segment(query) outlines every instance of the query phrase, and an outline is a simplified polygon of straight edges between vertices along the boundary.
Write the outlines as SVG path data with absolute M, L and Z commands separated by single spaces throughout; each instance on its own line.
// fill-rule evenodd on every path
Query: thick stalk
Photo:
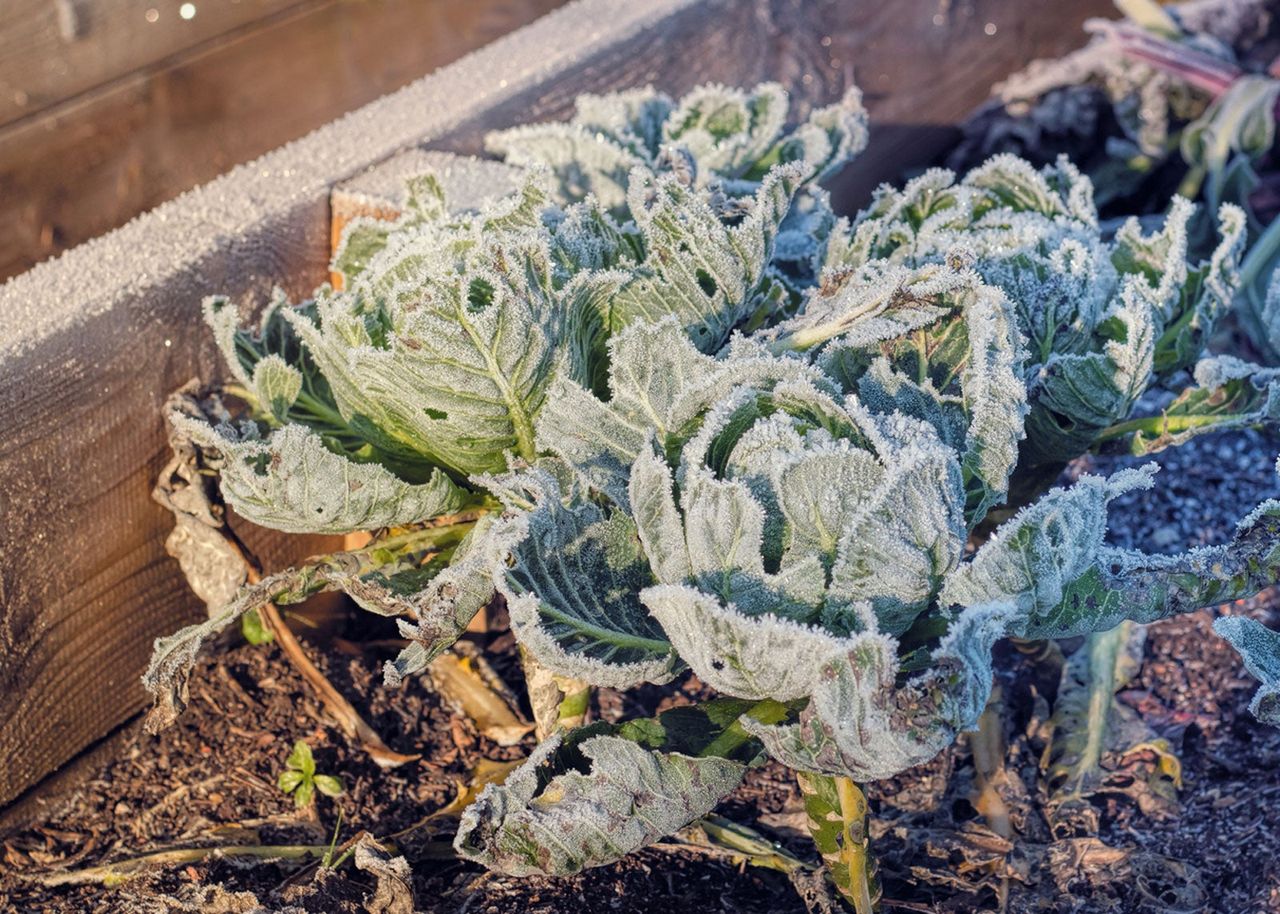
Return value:
M 520 650 L 521 661 L 535 724 L 535 735 L 541 741 L 559 729 L 569 729 L 583 724 L 589 707 L 590 695 L 590 686 L 582 681 L 556 675 L 539 663 L 535 657 L 522 646 Z
M 865 795 L 850 778 L 836 777 L 836 784 L 844 826 L 843 839 L 847 849 L 846 856 L 849 869 L 849 882 L 847 893 L 858 914 L 872 914 L 876 907 L 871 884 L 868 825 L 868 811 Z
M 871 914 L 878 910 L 880 892 L 869 847 L 868 808 L 865 796 L 859 787 L 849 778 L 797 771 L 797 781 L 805 797 L 805 807 L 809 820 L 809 829 L 815 845 L 827 866 L 830 879 L 844 898 L 853 906 L 857 914 Z

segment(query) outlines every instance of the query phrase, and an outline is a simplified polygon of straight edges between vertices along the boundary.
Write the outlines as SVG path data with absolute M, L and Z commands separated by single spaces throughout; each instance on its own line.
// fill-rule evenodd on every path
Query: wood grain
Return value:
M 0 514 L 10 522 L 0 528 L 0 803 L 9 801 L 139 710 L 145 701 L 137 683 L 153 637 L 197 616 L 198 608 L 162 547 L 170 522 L 148 496 L 165 449 L 157 411 L 165 395 L 193 375 L 212 377 L 218 366 L 194 305 L 195 290 L 223 290 L 242 300 L 260 297 L 275 282 L 297 295 L 324 279 L 330 242 L 328 192 L 308 171 L 304 191 L 281 199 L 246 230 L 181 263 L 139 263 L 140 279 L 108 297 L 109 305 L 85 302 L 85 318 L 34 341 L 0 362 Z M 958 20 L 934 27 L 937 0 L 901 0 L 897 4 L 817 0 L 694 0 L 663 5 L 642 31 L 619 42 L 609 20 L 583 23 L 592 50 L 568 55 L 538 25 L 532 33 L 547 41 L 546 65 L 481 55 L 380 106 L 440 97 L 432 87 L 476 87 L 471 106 L 433 119 L 412 142 L 476 152 L 485 129 L 567 113 L 576 94 L 652 82 L 675 93 L 708 79 L 741 85 L 775 77 L 795 87 L 801 104 L 829 101 L 857 76 L 879 118 L 873 147 L 839 190 L 850 201 L 865 185 L 932 158 L 949 127 L 1029 53 L 1061 52 L 1078 42 L 1078 19 L 1107 6 L 1104 0 L 1069 5 L 992 0 L 954 3 Z M 368 164 L 350 150 L 369 144 L 368 121 L 358 114 L 326 129 L 325 140 L 343 148 L 316 159 L 332 170 L 329 187 Z M 206 224 L 199 209 L 183 200 L 148 217 L 151 232 L 200 232 Z M 267 83 L 277 119 L 289 119 L 289 105 L 307 106 L 311 85 L 299 75 Z M 265 175 L 244 168 L 197 202 L 213 204 Z M 241 69 L 225 61 L 204 72 L 210 86 L 231 86 Z M 591 0 L 562 14 L 583 17 L 608 4 Z M 103 146 L 100 167 L 109 175 L 121 160 Z M 44 275 L 77 268 L 76 251 Z M 285 151 L 254 169 L 297 161 Z M 341 55 L 327 60 L 330 70 L 347 65 Z M 986 22 L 998 23 L 994 39 L 984 33 Z M 116 143 L 132 140 L 125 126 Z M 138 87 L 144 99 L 156 88 Z
M 409 82 L 561 4 L 563 0 L 317 0 L 291 3 L 242 0 L 240 5 L 277 11 L 225 32 L 160 63 L 125 76 L 38 115 L 0 127 L 0 279 L 120 225 L 132 217 Z M 218 8 L 238 9 L 226 0 L 196 0 L 199 12 L 191 24 Z M 110 0 L 136 10 L 160 6 L 159 0 Z M 41 8 L 53 8 L 53 0 L 41 0 Z
M 142 69 L 287 9 L 316 5 L 317 0 L 87 0 L 8 0 L 0 6 L 0 126 L 30 116 L 83 92 Z M 191 18 L 181 16 L 182 2 L 190 2 Z

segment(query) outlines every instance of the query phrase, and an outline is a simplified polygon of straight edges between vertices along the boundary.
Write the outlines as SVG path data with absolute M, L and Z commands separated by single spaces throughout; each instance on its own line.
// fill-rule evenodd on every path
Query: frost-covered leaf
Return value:
M 819 666 L 818 685 L 796 724 L 768 725 L 744 718 L 743 727 L 763 742 L 770 755 L 794 769 L 847 777 L 861 783 L 890 777 L 931 759 L 954 740 L 958 732 L 974 727 L 991 690 L 991 648 L 1005 634 L 1017 611 L 1011 603 L 973 605 L 962 612 L 932 654 L 928 668 L 897 685 L 900 670 L 896 642 L 886 635 L 870 632 L 854 636 L 850 651 Z
M 1203 360 L 1197 364 L 1194 375 L 1197 386 L 1185 388 L 1158 416 L 1132 419 L 1108 431 L 1105 438 L 1118 438 L 1126 442 L 1128 450 L 1135 455 L 1151 454 L 1170 446 L 1181 445 L 1196 435 L 1253 425 L 1274 423 L 1280 420 L 1280 371 L 1265 368 L 1225 355 Z
M 662 125 L 674 106 L 669 97 L 648 88 L 601 96 L 585 94 L 578 97 L 576 114 L 568 124 L 549 123 L 526 125 L 489 133 L 485 139 L 486 150 L 517 166 L 542 165 L 551 168 L 557 180 L 557 192 L 562 202 L 572 203 L 593 195 L 607 208 L 618 207 L 625 199 L 628 175 L 635 166 L 653 164 L 658 154 L 662 138 Z
M 970 559 L 948 576 L 939 596 L 944 605 L 974 605 L 986 602 L 1007 601 L 1018 605 L 1023 615 L 1013 630 L 1024 637 L 1039 637 L 1023 630 L 1039 628 L 1046 616 L 1062 603 L 1074 582 L 1095 571 L 1106 548 L 1104 544 L 1108 502 L 1127 491 L 1150 486 L 1154 467 L 1141 469 L 1121 471 L 1108 479 L 1086 475 L 1069 487 L 1051 491 L 1001 525 Z M 1089 628 L 1053 635 L 1060 638 L 1099 628 L 1090 624 Z
M 1214 624 L 1214 631 L 1229 642 L 1240 654 L 1249 672 L 1262 683 L 1250 706 L 1250 711 L 1261 721 L 1280 728 L 1280 634 L 1247 617 L 1229 616 L 1217 619 Z
M 1026 409 L 1026 390 L 1022 380 L 1025 354 L 1012 305 L 999 289 L 984 284 L 974 272 L 949 266 L 912 269 L 880 260 L 856 269 L 837 270 L 824 276 L 824 284 L 809 295 L 800 314 L 772 331 L 774 349 L 817 349 L 817 363 L 877 412 L 901 412 L 928 421 L 954 449 L 962 453 L 970 521 L 975 523 L 1004 498 L 1017 460 Z
M 395 686 L 408 676 L 421 672 L 461 636 L 477 613 L 492 600 L 495 592 L 492 577 L 492 568 L 504 558 L 510 543 L 490 516 L 484 516 L 469 530 L 453 552 L 447 567 L 435 570 L 427 580 L 409 578 L 401 583 L 392 578 L 379 586 L 364 588 L 349 586 L 345 588 L 363 609 L 380 614 L 397 616 L 398 633 L 410 643 L 393 659 L 384 664 L 384 679 L 389 686 Z
M 1034 490 L 1034 477 L 1094 447 L 1110 428 L 1127 420 L 1142 394 L 1156 383 L 1195 362 L 1237 289 L 1244 222 L 1240 209 L 1224 205 L 1218 214 L 1221 239 L 1205 262 L 1190 263 L 1188 225 L 1195 207 L 1177 197 L 1160 229 L 1145 235 L 1138 220 L 1130 220 L 1109 240 L 1098 222 L 1091 181 L 1065 160 L 1041 170 L 1013 156 L 998 155 L 959 180 L 949 172 L 933 169 L 898 190 L 882 187 L 871 206 L 852 221 L 836 225 L 826 246 L 826 277 L 873 269 L 882 261 L 916 269 L 933 265 L 971 267 L 985 282 L 1006 292 L 1014 322 L 1028 344 L 1025 377 L 1029 407 L 1019 489 Z M 866 371 L 870 358 L 838 357 L 836 350 L 827 359 L 843 379 Z M 1003 490 L 970 491 L 972 517 L 998 503 Z M 957 310 L 940 321 L 944 329 L 929 332 L 945 337 L 945 325 L 961 319 Z M 1007 414 L 1010 402 L 997 401 L 989 416 Z M 918 310 L 900 312 L 928 328 Z M 1009 389 L 1001 384 L 988 386 L 989 392 Z
M 765 158 L 785 125 L 789 100 L 785 89 L 777 83 L 761 83 L 749 94 L 719 85 L 711 84 L 698 87 L 683 97 L 663 125 L 664 140 L 680 145 L 689 151 L 699 166 L 716 174 L 735 177 L 747 174 Z
M 608 864 L 685 826 L 706 813 L 739 784 L 747 767 L 741 762 L 715 756 L 701 757 L 646 748 L 631 740 L 595 727 L 569 734 L 556 733 L 538 747 L 527 761 L 500 785 L 489 785 L 462 815 L 454 846 L 462 856 L 507 875 L 570 875 L 589 867 Z
M 299 370 L 289 365 L 278 355 L 272 354 L 259 361 L 254 367 L 252 381 L 254 391 L 259 403 L 265 407 L 276 421 L 285 421 L 289 411 L 297 401 L 302 389 L 303 377 Z
M 518 481 L 506 483 L 523 488 L 533 508 L 497 522 L 503 529 L 500 535 L 512 543 L 510 565 L 495 565 L 496 586 L 506 597 L 512 628 L 522 646 L 553 673 L 615 688 L 625 688 L 644 682 L 668 682 L 678 662 L 660 627 L 651 619 L 640 601 L 640 592 L 654 581 L 630 517 L 615 509 L 606 511 L 593 502 L 566 497 L 549 473 L 534 470 L 517 477 Z
M 787 702 L 811 694 L 823 663 L 852 649 L 851 640 L 834 637 L 823 629 L 771 614 L 749 616 L 733 605 L 722 605 L 718 599 L 687 586 L 663 585 L 646 589 L 641 596 L 680 656 L 706 684 L 727 695 L 754 700 L 769 698 Z
M 655 323 L 668 315 L 675 315 L 700 351 L 714 352 L 725 342 L 731 330 L 755 311 L 776 309 L 786 291 L 768 269 L 779 229 L 800 183 L 801 169 L 790 164 L 773 169 L 762 180 L 754 196 L 733 203 L 732 222 L 716 208 L 714 196 L 685 184 L 675 175 L 654 175 L 638 169 L 631 174 L 627 200 L 643 239 L 644 258 L 629 279 L 607 300 L 606 325 L 615 331 L 634 323 Z
M 1158 329 L 1139 283 L 1129 282 L 1122 291 L 1120 301 L 1100 328 L 1100 337 L 1105 340 L 1100 349 L 1084 353 L 1052 354 L 1028 387 L 1033 406 L 1027 420 L 1026 462 L 1031 466 L 1061 464 L 1067 456 L 1083 453 L 1111 426 L 1127 417 L 1149 384 L 1152 374 Z
M 217 615 L 182 629 L 172 635 L 155 639 L 151 660 L 142 678 L 143 687 L 153 696 L 154 705 L 146 719 L 146 730 L 155 733 L 172 724 L 187 706 L 189 677 L 204 644 L 237 621 L 246 612 L 271 600 L 274 592 L 283 582 L 280 577 L 268 577 L 241 590 L 240 594 Z
M 604 95 L 579 95 L 576 112 L 569 122 L 525 125 L 488 134 L 485 148 L 516 165 L 546 165 L 556 176 L 560 201 L 571 204 L 592 195 L 608 209 L 620 209 L 626 198 L 629 172 L 638 165 L 652 171 L 681 171 L 703 184 L 723 181 L 736 193 L 748 193 L 774 164 L 798 163 L 805 182 L 828 178 L 864 149 L 867 141 L 866 113 L 858 89 L 849 89 L 838 103 L 812 110 L 807 118 L 788 130 L 789 100 L 786 91 L 776 83 L 764 83 L 749 92 L 717 85 L 699 86 L 677 102 L 649 88 Z
M 558 455 L 590 485 L 608 494 L 615 504 L 626 506 L 630 465 L 642 451 L 647 437 L 653 433 L 663 448 L 677 448 L 701 420 L 701 415 L 743 383 L 770 388 L 785 380 L 807 381 L 833 391 L 831 382 L 818 371 L 795 359 L 775 358 L 747 341 L 739 340 L 717 359 L 699 352 L 672 316 L 651 325 L 635 324 L 612 337 L 609 346 L 608 401 L 564 375 L 557 378 L 536 423 L 538 449 Z
M 172 723 L 186 706 L 188 678 L 204 644 L 248 613 L 270 602 L 282 605 L 301 603 L 314 594 L 326 591 L 344 591 L 367 611 L 398 618 L 403 636 L 415 640 L 396 662 L 387 664 L 387 678 L 394 682 L 400 675 L 419 670 L 461 636 L 472 616 L 492 594 L 492 563 L 506 544 L 472 534 L 474 522 L 463 520 L 456 524 L 419 528 L 378 538 L 360 549 L 330 554 L 247 585 L 218 614 L 167 637 L 158 638 L 143 683 L 156 702 L 146 724 L 156 731 Z M 451 558 L 459 559 L 446 568 Z
M 321 436 L 301 424 L 289 424 L 260 437 L 257 426 L 247 422 L 239 433 L 227 423 L 216 427 L 191 417 L 174 413 L 172 419 L 176 431 L 185 435 L 207 453 L 206 462 L 218 470 L 223 497 L 242 517 L 262 526 L 294 533 L 338 533 L 408 524 L 456 511 L 465 504 L 468 495 L 439 470 L 433 470 L 425 484 L 406 483 L 378 464 L 356 462 L 327 448 Z
M 340 415 L 327 383 L 290 324 L 288 314 L 294 310 L 313 317 L 314 302 L 292 307 L 281 290 L 277 289 L 262 315 L 256 330 L 240 328 L 237 308 L 224 297 L 209 297 L 203 304 L 203 315 L 232 375 L 246 396 L 254 400 L 261 418 L 274 423 L 298 422 L 318 432 L 334 447 L 353 455 L 367 449 L 367 444 Z M 259 365 L 268 364 L 264 375 L 258 377 Z
M 381 450 L 405 459 L 425 460 L 464 474 L 502 470 L 507 450 L 533 457 L 533 420 L 557 362 L 562 358 L 576 309 L 571 301 L 587 289 L 582 281 L 563 291 L 554 288 L 546 240 L 533 235 L 502 243 L 496 235 L 480 241 L 465 262 L 455 268 L 430 236 L 412 237 L 387 248 L 373 263 L 351 293 L 319 299 L 315 322 L 290 314 L 294 328 L 329 381 L 342 417 Z
M 750 614 L 765 612 L 797 619 L 813 618 L 829 602 L 832 610 L 868 600 L 885 628 L 900 633 L 927 603 L 938 582 L 959 557 L 965 537 L 961 481 L 957 458 L 926 425 L 906 417 L 874 418 L 852 400 L 844 405 L 802 378 L 754 389 L 743 386 L 702 414 L 696 434 L 685 443 L 673 477 L 661 466 L 661 451 L 642 455 L 634 466 L 629 496 L 641 539 L 662 584 L 689 583 Z
M 1223 545 L 1199 547 L 1177 555 L 1151 555 L 1106 547 L 1099 549 L 1091 565 L 1062 588 L 1062 597 L 1055 605 L 1037 604 L 1028 618 L 1014 632 L 1023 638 L 1068 637 L 1086 632 L 1108 629 L 1126 619 L 1144 623 L 1252 596 L 1280 579 L 1280 503 L 1269 499 L 1240 521 L 1232 540 Z
M 955 453 L 904 417 L 894 416 L 884 421 L 898 440 L 882 436 L 876 465 L 865 487 L 848 487 L 852 511 L 843 521 L 831 574 L 829 595 L 845 602 L 869 601 L 882 629 L 894 635 L 904 632 L 931 601 L 941 580 L 955 567 L 963 550 L 967 532 L 964 519 L 963 483 Z M 810 498 L 830 498 L 820 477 L 809 479 Z
M 1129 221 L 1115 235 L 1112 258 L 1122 275 L 1141 275 L 1148 283 L 1159 332 L 1153 360 L 1154 370 L 1161 378 L 1194 364 L 1203 351 L 1215 326 L 1230 307 L 1240 285 L 1240 259 L 1245 246 L 1247 222 L 1245 214 L 1237 205 L 1225 204 L 1218 210 L 1218 242 L 1207 260 L 1193 265 L 1189 263 L 1188 227 L 1195 208 L 1182 197 L 1175 197 L 1162 230 L 1148 237 L 1141 236 L 1136 218 Z

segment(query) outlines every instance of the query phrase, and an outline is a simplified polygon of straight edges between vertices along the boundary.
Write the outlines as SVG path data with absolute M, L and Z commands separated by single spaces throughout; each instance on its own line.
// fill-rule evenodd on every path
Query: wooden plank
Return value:
M 114 229 L 134 216 L 403 85 L 560 5 L 564 0 L 295 0 L 253 28 L 239 28 L 155 69 L 138 72 L 36 117 L 0 128 L 0 278 L 11 276 L 62 250 Z M 230 4 L 225 0 L 195 0 L 200 15 Z M 153 8 L 158 0 L 128 0 L 133 9 Z
M 1076 41 L 1075 21 L 1094 1 L 1070 9 L 997 0 L 958 4 L 977 18 L 952 24 L 946 37 L 901 37 L 898 30 L 931 24 L 937 0 L 904 0 L 896 5 L 812 0 L 650 0 L 582 0 L 422 81 L 67 255 L 0 288 L 0 312 L 23 331 L 0 342 L 0 541 L 0 799 L 6 801 L 132 714 L 143 702 L 135 681 L 154 637 L 190 617 L 192 607 L 175 565 L 162 556 L 168 522 L 146 496 L 164 451 L 156 410 L 167 391 L 193 374 L 212 375 L 216 364 L 194 302 L 215 288 L 245 301 L 262 297 L 273 283 L 303 293 L 324 278 L 329 246 L 328 197 L 330 187 L 403 148 L 425 144 L 476 150 L 484 129 L 565 113 L 576 94 L 653 82 L 676 93 L 708 79 L 741 85 L 772 77 L 796 87 L 801 103 L 833 99 L 856 75 L 873 87 L 872 108 L 892 119 L 899 153 L 895 161 L 868 155 L 858 169 L 892 171 L 930 156 L 940 128 L 960 118 L 992 81 L 1023 62 L 1024 53 L 1062 50 Z M 984 34 L 995 15 L 1007 38 L 1027 37 L 1026 48 L 1007 47 Z M 1032 28 L 1023 21 L 1058 10 L 1057 28 Z M 892 74 L 884 88 L 875 88 L 880 73 Z
M 178 53 L 288 9 L 317 4 L 316 0 L 77 0 L 8 0 L 0 6 L 0 125 L 7 124 L 120 77 L 155 64 Z

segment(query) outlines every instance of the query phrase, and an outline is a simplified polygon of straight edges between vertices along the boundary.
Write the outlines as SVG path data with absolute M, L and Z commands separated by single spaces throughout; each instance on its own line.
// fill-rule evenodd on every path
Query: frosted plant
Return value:
M 1161 5 L 1151 0 L 1125 0 L 1120 6 L 1126 20 L 1089 20 L 1085 27 L 1094 35 L 1087 46 L 1056 61 L 1037 61 L 994 88 L 992 100 L 965 125 L 966 137 L 949 161 L 961 170 L 1002 151 L 1046 161 L 1066 153 L 1096 181 L 1100 205 L 1109 213 L 1146 213 L 1165 205 L 1165 187 L 1177 186 L 1180 194 L 1206 203 L 1189 225 L 1192 252 L 1207 257 L 1214 244 L 1212 215 L 1224 201 L 1238 204 L 1248 215 L 1249 254 L 1242 263 L 1238 314 L 1249 342 L 1271 365 L 1280 361 L 1280 328 L 1262 315 L 1268 282 L 1280 259 L 1276 198 L 1265 175 L 1275 138 L 1280 81 L 1266 68 L 1274 56 L 1265 44 L 1271 15 L 1264 0 L 1219 0 Z
M 838 103 L 814 109 L 799 123 L 791 123 L 788 93 L 777 83 L 762 83 L 749 92 L 717 85 L 701 85 L 677 101 L 651 88 L 579 97 L 570 122 L 524 125 L 487 135 L 486 147 L 515 165 L 546 165 L 556 176 L 558 198 L 566 204 L 590 200 L 623 221 L 636 215 L 633 193 L 636 169 L 662 176 L 671 175 L 710 191 L 722 206 L 732 209 L 740 198 L 756 194 L 761 182 L 778 164 L 789 164 L 805 187 L 800 191 L 779 234 L 774 257 L 780 280 L 797 289 L 813 282 L 826 235 L 834 221 L 826 194 L 815 184 L 835 174 L 865 148 L 868 138 L 867 119 L 858 88 L 850 88 Z
M 510 509 L 493 525 L 510 554 L 494 571 L 518 640 L 541 664 L 562 675 L 616 688 L 667 681 L 684 666 L 736 705 L 717 705 L 691 742 L 658 720 L 566 736 L 586 756 L 556 757 L 558 744 L 532 757 L 508 786 L 490 787 L 464 818 L 456 845 L 463 854 L 506 873 L 567 872 L 612 860 L 680 820 L 700 815 L 737 783 L 742 771 L 723 767 L 702 778 L 696 770 L 726 746 L 740 760 L 753 746 L 800 772 L 816 798 L 851 782 L 886 778 L 931 758 L 977 721 L 990 692 L 992 646 L 1001 637 L 1056 638 L 1107 630 L 1127 619 L 1146 622 L 1259 591 L 1280 573 L 1280 503 L 1268 502 L 1243 521 L 1232 543 L 1173 557 L 1116 550 L 1105 543 L 1107 504 L 1120 493 L 1151 485 L 1152 467 L 1052 490 L 1005 522 L 971 555 L 967 455 L 983 452 L 980 432 L 959 433 L 900 411 L 872 410 L 819 368 L 797 357 L 772 355 L 763 341 L 739 337 L 716 358 L 699 352 L 670 321 L 630 327 L 611 341 L 608 401 L 569 380 L 558 380 L 537 424 L 538 441 L 557 458 L 489 481 Z M 996 322 L 1004 296 L 970 275 L 935 282 Z M 643 828 L 629 818 L 620 790 L 667 800 Z M 1016 431 L 1023 414 L 1018 397 L 988 403 Z M 992 348 L 1012 348 L 1008 324 Z M 646 758 L 627 739 L 651 750 Z
M 180 476 L 190 484 L 180 520 L 185 568 L 199 569 L 201 548 L 239 577 L 200 582 L 212 617 L 159 642 L 147 677 L 161 724 L 178 713 L 201 644 L 250 610 L 341 589 L 367 610 L 396 618 L 408 646 L 386 670 L 389 683 L 423 670 L 497 593 L 504 599 L 531 683 L 539 676 L 618 689 L 668 682 L 691 669 L 718 697 L 651 718 L 554 731 L 503 786 L 489 786 L 464 812 L 455 847 L 465 856 L 510 874 L 566 873 L 612 861 L 707 814 L 765 754 L 797 770 L 816 842 L 841 890 L 864 910 L 872 897 L 859 782 L 889 777 L 932 758 L 977 721 L 988 699 L 996 640 L 1084 635 L 1250 595 L 1280 574 L 1280 504 L 1268 501 L 1243 521 L 1231 543 L 1169 557 L 1115 550 L 1105 542 L 1107 505 L 1120 493 L 1151 484 L 1150 469 L 1092 478 L 1034 497 L 1063 462 L 1110 439 L 1145 454 L 1204 429 L 1274 419 L 1280 404 L 1274 373 L 1226 356 L 1196 362 L 1235 284 L 1240 213 L 1223 209 L 1223 241 L 1204 264 L 1186 264 L 1187 203 L 1177 203 L 1163 231 L 1147 236 L 1132 222 L 1104 241 L 1086 180 L 1065 163 L 1040 173 L 1006 156 L 963 179 L 932 171 L 900 191 L 883 189 L 867 212 L 837 225 L 814 181 L 861 148 L 864 127 L 856 93 L 786 133 L 784 97 L 769 84 L 747 94 L 710 86 L 675 104 L 652 92 L 583 100 L 576 124 L 504 134 L 508 157 L 537 161 L 514 196 L 469 213 L 453 213 L 430 175 L 411 182 L 407 211 L 396 223 L 354 222 L 333 264 L 343 283 L 296 307 L 277 297 L 254 331 L 243 330 L 229 301 L 210 299 L 205 312 L 234 380 L 207 398 L 181 391 L 169 409 Z M 249 521 L 292 533 L 371 531 L 373 541 L 237 587 L 250 575 L 222 531 L 210 470 L 223 500 Z M 1231 622 L 1224 629 L 1264 682 L 1257 713 L 1274 718 L 1270 636 Z M 1131 416 L 1144 391 L 1194 367 L 1196 380 L 1154 417 Z M 998 507 L 1017 509 L 987 537 Z
M 1157 414 L 1141 415 L 1148 391 L 1180 388 L 1235 294 L 1243 228 L 1242 212 L 1228 205 L 1218 214 L 1222 239 L 1207 262 L 1188 264 L 1186 227 L 1194 207 L 1177 197 L 1161 230 L 1145 235 L 1136 219 L 1125 222 L 1110 240 L 1103 239 L 1093 205 L 1091 183 L 1066 161 L 1040 171 L 1012 156 L 999 156 L 959 180 L 944 170 L 931 170 L 898 190 L 882 187 L 870 207 L 832 232 L 821 285 L 809 293 L 799 315 L 775 329 L 775 347 L 816 351 L 815 358 L 849 390 L 858 390 L 874 404 L 891 389 L 894 406 L 914 413 L 961 396 L 972 321 L 967 309 L 939 300 L 941 275 L 971 272 L 1006 293 L 1027 354 L 1021 370 L 1030 409 L 1015 487 L 1024 497 L 1052 479 L 1065 462 L 1099 445 L 1126 445 L 1136 453 L 1149 453 L 1192 434 L 1276 418 L 1265 395 L 1241 410 L 1221 411 L 1222 390 L 1184 390 L 1176 405 Z

